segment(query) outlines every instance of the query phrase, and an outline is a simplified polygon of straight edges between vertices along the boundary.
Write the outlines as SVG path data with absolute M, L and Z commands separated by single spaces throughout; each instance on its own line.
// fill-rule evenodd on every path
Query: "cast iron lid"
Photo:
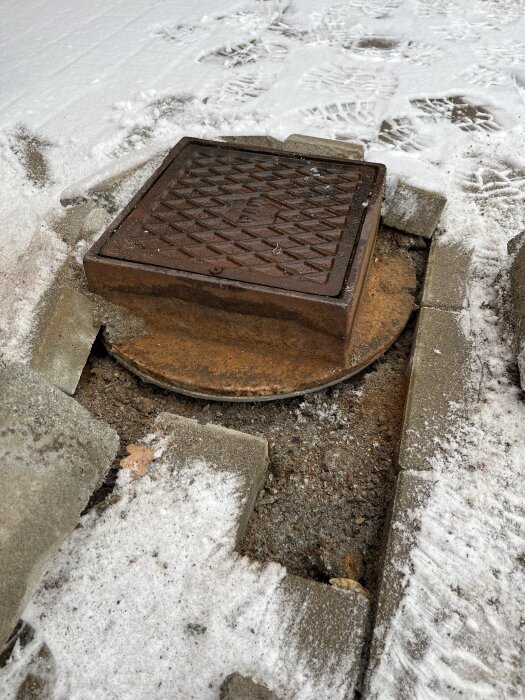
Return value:
M 354 255 L 371 197 L 375 206 L 381 206 L 377 195 L 382 185 L 383 171 L 382 166 L 352 161 L 312 157 L 285 152 L 259 150 L 196 139 L 184 139 L 174 156 L 173 152 L 132 202 L 119 224 L 106 240 L 99 253 L 104 257 L 295 291 L 327 296 L 339 296 Z

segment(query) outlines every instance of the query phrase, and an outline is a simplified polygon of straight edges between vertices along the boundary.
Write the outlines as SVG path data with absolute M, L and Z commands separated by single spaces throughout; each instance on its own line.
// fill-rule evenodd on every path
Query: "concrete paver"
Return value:
M 80 514 L 111 464 L 118 448 L 118 435 L 103 422 L 95 420 L 78 403 L 44 381 L 36 373 L 21 365 L 0 365 L 1 394 L 0 401 L 0 567 L 0 648 L 9 637 L 25 605 L 61 544 L 77 524 Z

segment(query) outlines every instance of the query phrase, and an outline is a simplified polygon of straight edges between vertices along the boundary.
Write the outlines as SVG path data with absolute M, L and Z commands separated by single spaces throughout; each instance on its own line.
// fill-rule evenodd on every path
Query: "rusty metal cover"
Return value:
M 125 261 L 309 294 L 335 297 L 341 294 L 359 242 L 372 232 L 362 227 L 371 198 L 378 207 L 384 169 L 379 165 L 260 150 L 195 139 L 185 139 L 124 212 L 96 252 L 104 258 Z

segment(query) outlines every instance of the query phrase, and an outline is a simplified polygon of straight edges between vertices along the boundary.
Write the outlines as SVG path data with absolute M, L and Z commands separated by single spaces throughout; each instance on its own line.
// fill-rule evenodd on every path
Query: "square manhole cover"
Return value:
M 98 256 L 109 259 L 125 261 L 315 295 L 335 297 L 341 293 L 360 237 L 370 233 L 362 228 L 371 198 L 376 199 L 383 180 L 381 166 L 354 162 L 299 156 L 285 152 L 262 152 L 225 144 L 185 138 L 170 154 L 162 167 L 141 190 L 98 247 Z
M 202 398 L 262 399 L 290 395 L 338 381 L 370 363 L 397 337 L 413 304 L 408 273 L 400 261 L 370 265 L 379 223 L 385 166 L 378 164 L 185 138 L 174 147 L 163 162 L 83 259 L 90 290 L 128 310 L 144 325 L 140 332 L 129 327 L 123 335 L 107 328 L 106 342 L 113 355 L 149 381 Z

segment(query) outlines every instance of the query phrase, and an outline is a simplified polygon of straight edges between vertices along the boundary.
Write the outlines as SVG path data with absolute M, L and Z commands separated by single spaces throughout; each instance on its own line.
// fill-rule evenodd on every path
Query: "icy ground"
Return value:
M 29 333 L 36 304 L 68 250 L 49 225 L 60 209 L 59 194 L 68 185 L 103 168 L 116 169 L 139 152 L 159 152 L 185 134 L 210 137 L 231 133 L 269 133 L 281 138 L 293 132 L 367 140 L 367 159 L 387 163 L 391 185 L 400 171 L 446 190 L 449 200 L 440 235 L 473 249 L 472 278 L 463 317 L 465 333 L 473 341 L 472 378 L 480 396 L 468 424 L 459 424 L 446 444 L 436 446 L 434 493 L 420 514 L 421 528 L 402 610 L 391 629 L 385 653 L 371 685 L 378 696 L 388 698 L 410 684 L 416 697 L 523 697 L 525 645 L 524 401 L 517 387 L 511 339 L 500 316 L 508 301 L 506 241 L 524 228 L 525 140 L 523 123 L 525 88 L 525 2 L 518 0 L 297 0 L 290 2 L 237 0 L 184 2 L 141 0 L 4 0 L 0 28 L 1 55 L 0 132 L 2 236 L 0 318 L 0 348 L 7 360 L 29 356 Z M 68 590 L 53 592 L 50 578 L 31 602 L 30 615 L 41 636 L 51 638 L 69 623 L 69 660 L 53 647 L 69 689 L 63 697 L 101 697 L 104 679 L 109 681 L 116 659 L 98 655 L 99 690 L 76 688 L 73 671 L 113 633 L 104 629 L 106 589 L 90 610 L 92 630 L 68 622 Z M 118 537 L 89 521 L 99 535 L 73 534 L 53 568 L 75 576 L 80 542 L 85 560 L 95 559 L 101 537 Z M 154 651 L 132 649 L 122 660 L 122 674 L 148 674 Z M 146 522 L 155 541 L 155 507 L 130 505 L 129 522 Z M 246 575 L 260 581 L 261 596 L 250 601 L 256 610 L 275 574 L 247 567 Z M 156 661 L 157 681 L 168 683 L 172 676 Z M 165 621 L 153 605 L 151 624 L 164 630 Z M 417 662 L 411 653 L 414 639 L 424 639 Z M 117 556 L 109 563 L 117 580 L 121 573 Z M 276 669 L 276 685 L 285 683 L 286 674 Z M 174 548 L 166 562 L 171 566 L 180 549 Z M 136 628 L 125 631 L 136 644 Z M 39 619 L 49 605 L 54 615 Z M 213 479 L 203 468 L 199 479 Z M 136 555 L 146 546 L 139 537 Z M 94 584 L 85 581 L 86 596 Z M 241 582 L 231 595 L 241 595 Z

